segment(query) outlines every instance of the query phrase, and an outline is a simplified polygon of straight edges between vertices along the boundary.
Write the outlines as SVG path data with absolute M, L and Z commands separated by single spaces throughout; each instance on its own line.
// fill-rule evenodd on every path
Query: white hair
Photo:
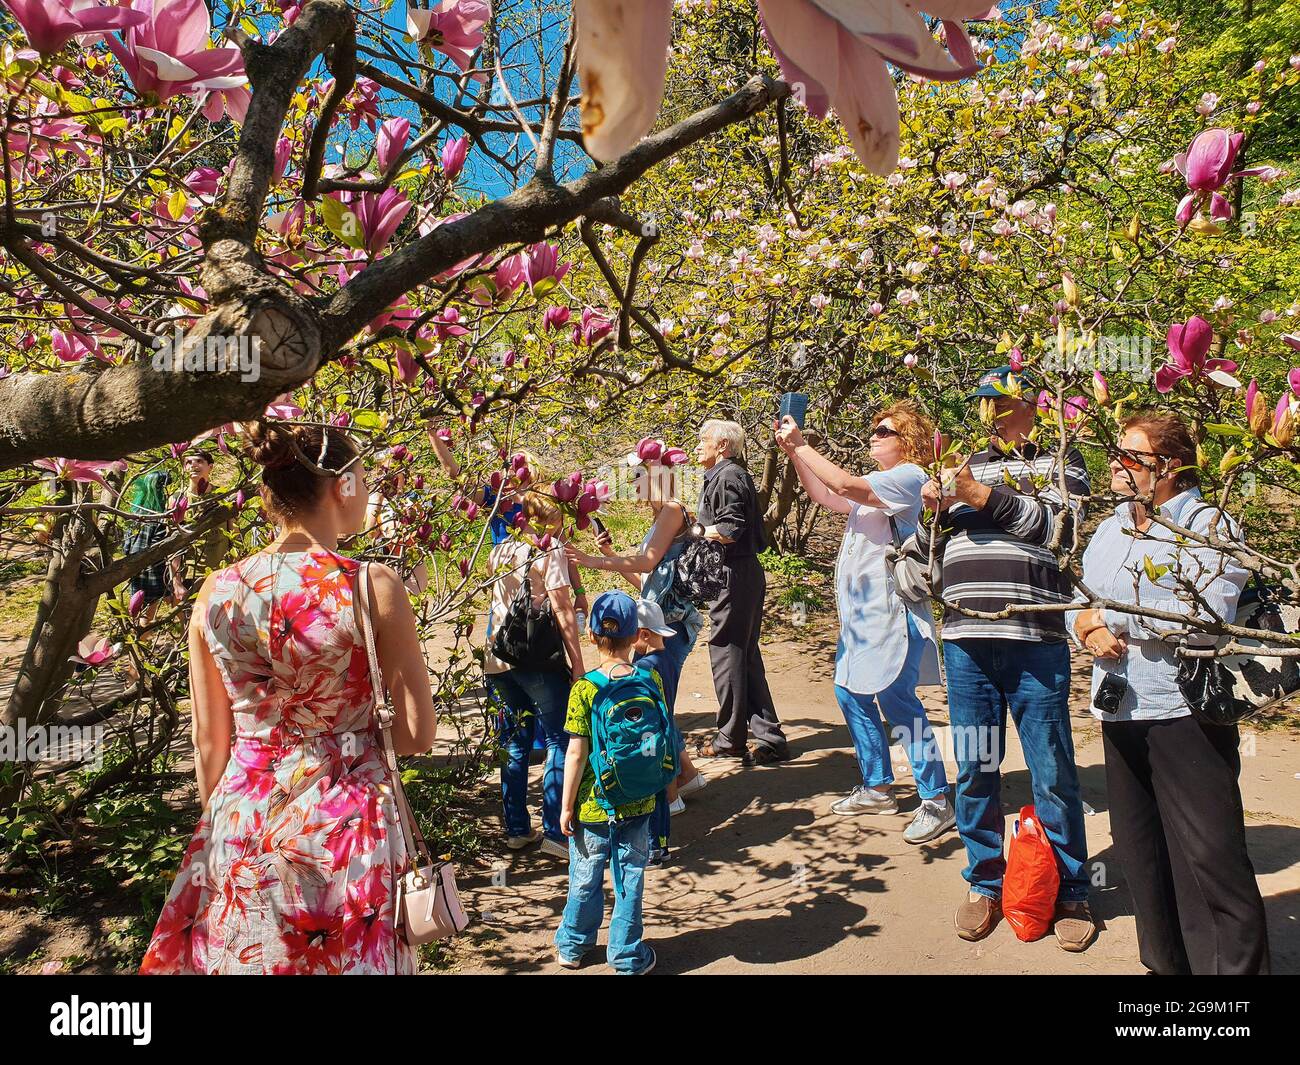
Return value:
M 716 439 L 719 443 L 725 443 L 727 447 L 727 457 L 743 461 L 745 449 L 745 432 L 742 426 L 734 421 L 711 419 L 704 422 L 700 430 L 700 436 Z

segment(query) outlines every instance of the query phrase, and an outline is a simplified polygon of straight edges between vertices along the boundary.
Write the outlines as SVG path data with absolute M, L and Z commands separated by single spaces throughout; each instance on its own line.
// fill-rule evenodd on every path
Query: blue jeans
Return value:
M 1034 806 L 1055 851 L 1060 875 L 1059 900 L 1084 902 L 1088 894 L 1086 835 L 1068 711 L 1070 652 L 1067 643 L 985 639 L 945 641 L 944 648 L 955 755 L 959 770 L 956 799 L 957 826 L 968 853 L 969 863 L 963 874 L 973 891 L 995 898 L 1000 895 L 1004 872 L 1003 839 L 1005 821 L 1000 802 L 1000 766 L 1005 750 L 1007 710 L 1015 723 L 1031 779 Z
M 559 823 L 566 745 L 564 726 L 570 685 L 568 676 L 560 673 L 513 669 L 506 672 L 486 675 L 489 696 L 500 712 L 500 740 L 505 756 L 501 771 L 502 794 L 506 832 L 511 837 L 527 836 L 532 828 L 527 807 L 529 761 L 536 729 L 540 726 L 547 750 L 543 779 L 542 823 L 545 835 L 560 843 L 564 840 Z
M 915 691 L 926 644 L 908 612 L 908 652 L 899 675 L 885 690 L 873 695 L 855 693 L 837 685 L 834 691 L 850 732 L 865 786 L 870 787 L 894 783 L 889 750 L 890 742 L 882 721 L 882 714 L 891 724 L 899 741 L 907 750 L 918 793 L 922 799 L 934 799 L 945 793 L 948 786 L 944 765 L 924 709 Z
M 620 974 L 636 974 L 649 964 L 653 952 L 641 941 L 643 932 L 642 914 L 644 879 L 649 847 L 648 814 L 616 824 L 577 824 L 574 836 L 569 839 L 569 892 L 555 940 L 559 953 L 565 960 L 577 960 L 596 946 L 599 930 L 604 918 L 604 872 L 615 856 L 620 866 L 620 876 L 615 879 L 613 912 L 610 920 L 607 961 Z

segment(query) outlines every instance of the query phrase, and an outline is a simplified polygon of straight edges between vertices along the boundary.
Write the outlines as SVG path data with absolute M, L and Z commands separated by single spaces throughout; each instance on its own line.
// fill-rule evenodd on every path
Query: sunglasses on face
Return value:
M 881 440 L 899 436 L 899 433 L 893 429 L 879 424 L 871 433 L 872 438 Z
M 1154 470 L 1159 463 L 1146 461 L 1142 456 L 1147 456 L 1158 461 L 1167 457 L 1153 452 L 1138 452 L 1119 449 L 1117 460 L 1123 468 L 1130 471 L 1147 470 Z

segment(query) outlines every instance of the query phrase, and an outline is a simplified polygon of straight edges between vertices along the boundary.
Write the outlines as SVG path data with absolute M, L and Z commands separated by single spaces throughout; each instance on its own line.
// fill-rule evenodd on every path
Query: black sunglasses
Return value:
M 897 431 L 882 425 L 878 425 L 871 433 L 871 438 L 884 439 L 891 437 L 896 437 L 900 435 Z

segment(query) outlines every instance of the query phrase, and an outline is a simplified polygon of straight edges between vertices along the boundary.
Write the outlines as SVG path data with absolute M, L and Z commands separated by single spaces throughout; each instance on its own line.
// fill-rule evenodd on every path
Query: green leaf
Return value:
M 336 198 L 329 195 L 322 197 L 319 204 L 323 222 L 330 231 L 347 246 L 357 250 L 362 250 L 364 246 L 364 235 L 357 216 Z
M 1233 425 L 1218 423 L 1207 423 L 1205 426 L 1206 431 L 1212 435 L 1220 436 L 1243 437 L 1247 435 L 1247 430 Z
M 1170 568 L 1166 565 L 1157 565 L 1153 563 L 1149 556 L 1144 556 L 1143 561 L 1143 566 L 1146 577 L 1152 583 L 1156 583 Z

